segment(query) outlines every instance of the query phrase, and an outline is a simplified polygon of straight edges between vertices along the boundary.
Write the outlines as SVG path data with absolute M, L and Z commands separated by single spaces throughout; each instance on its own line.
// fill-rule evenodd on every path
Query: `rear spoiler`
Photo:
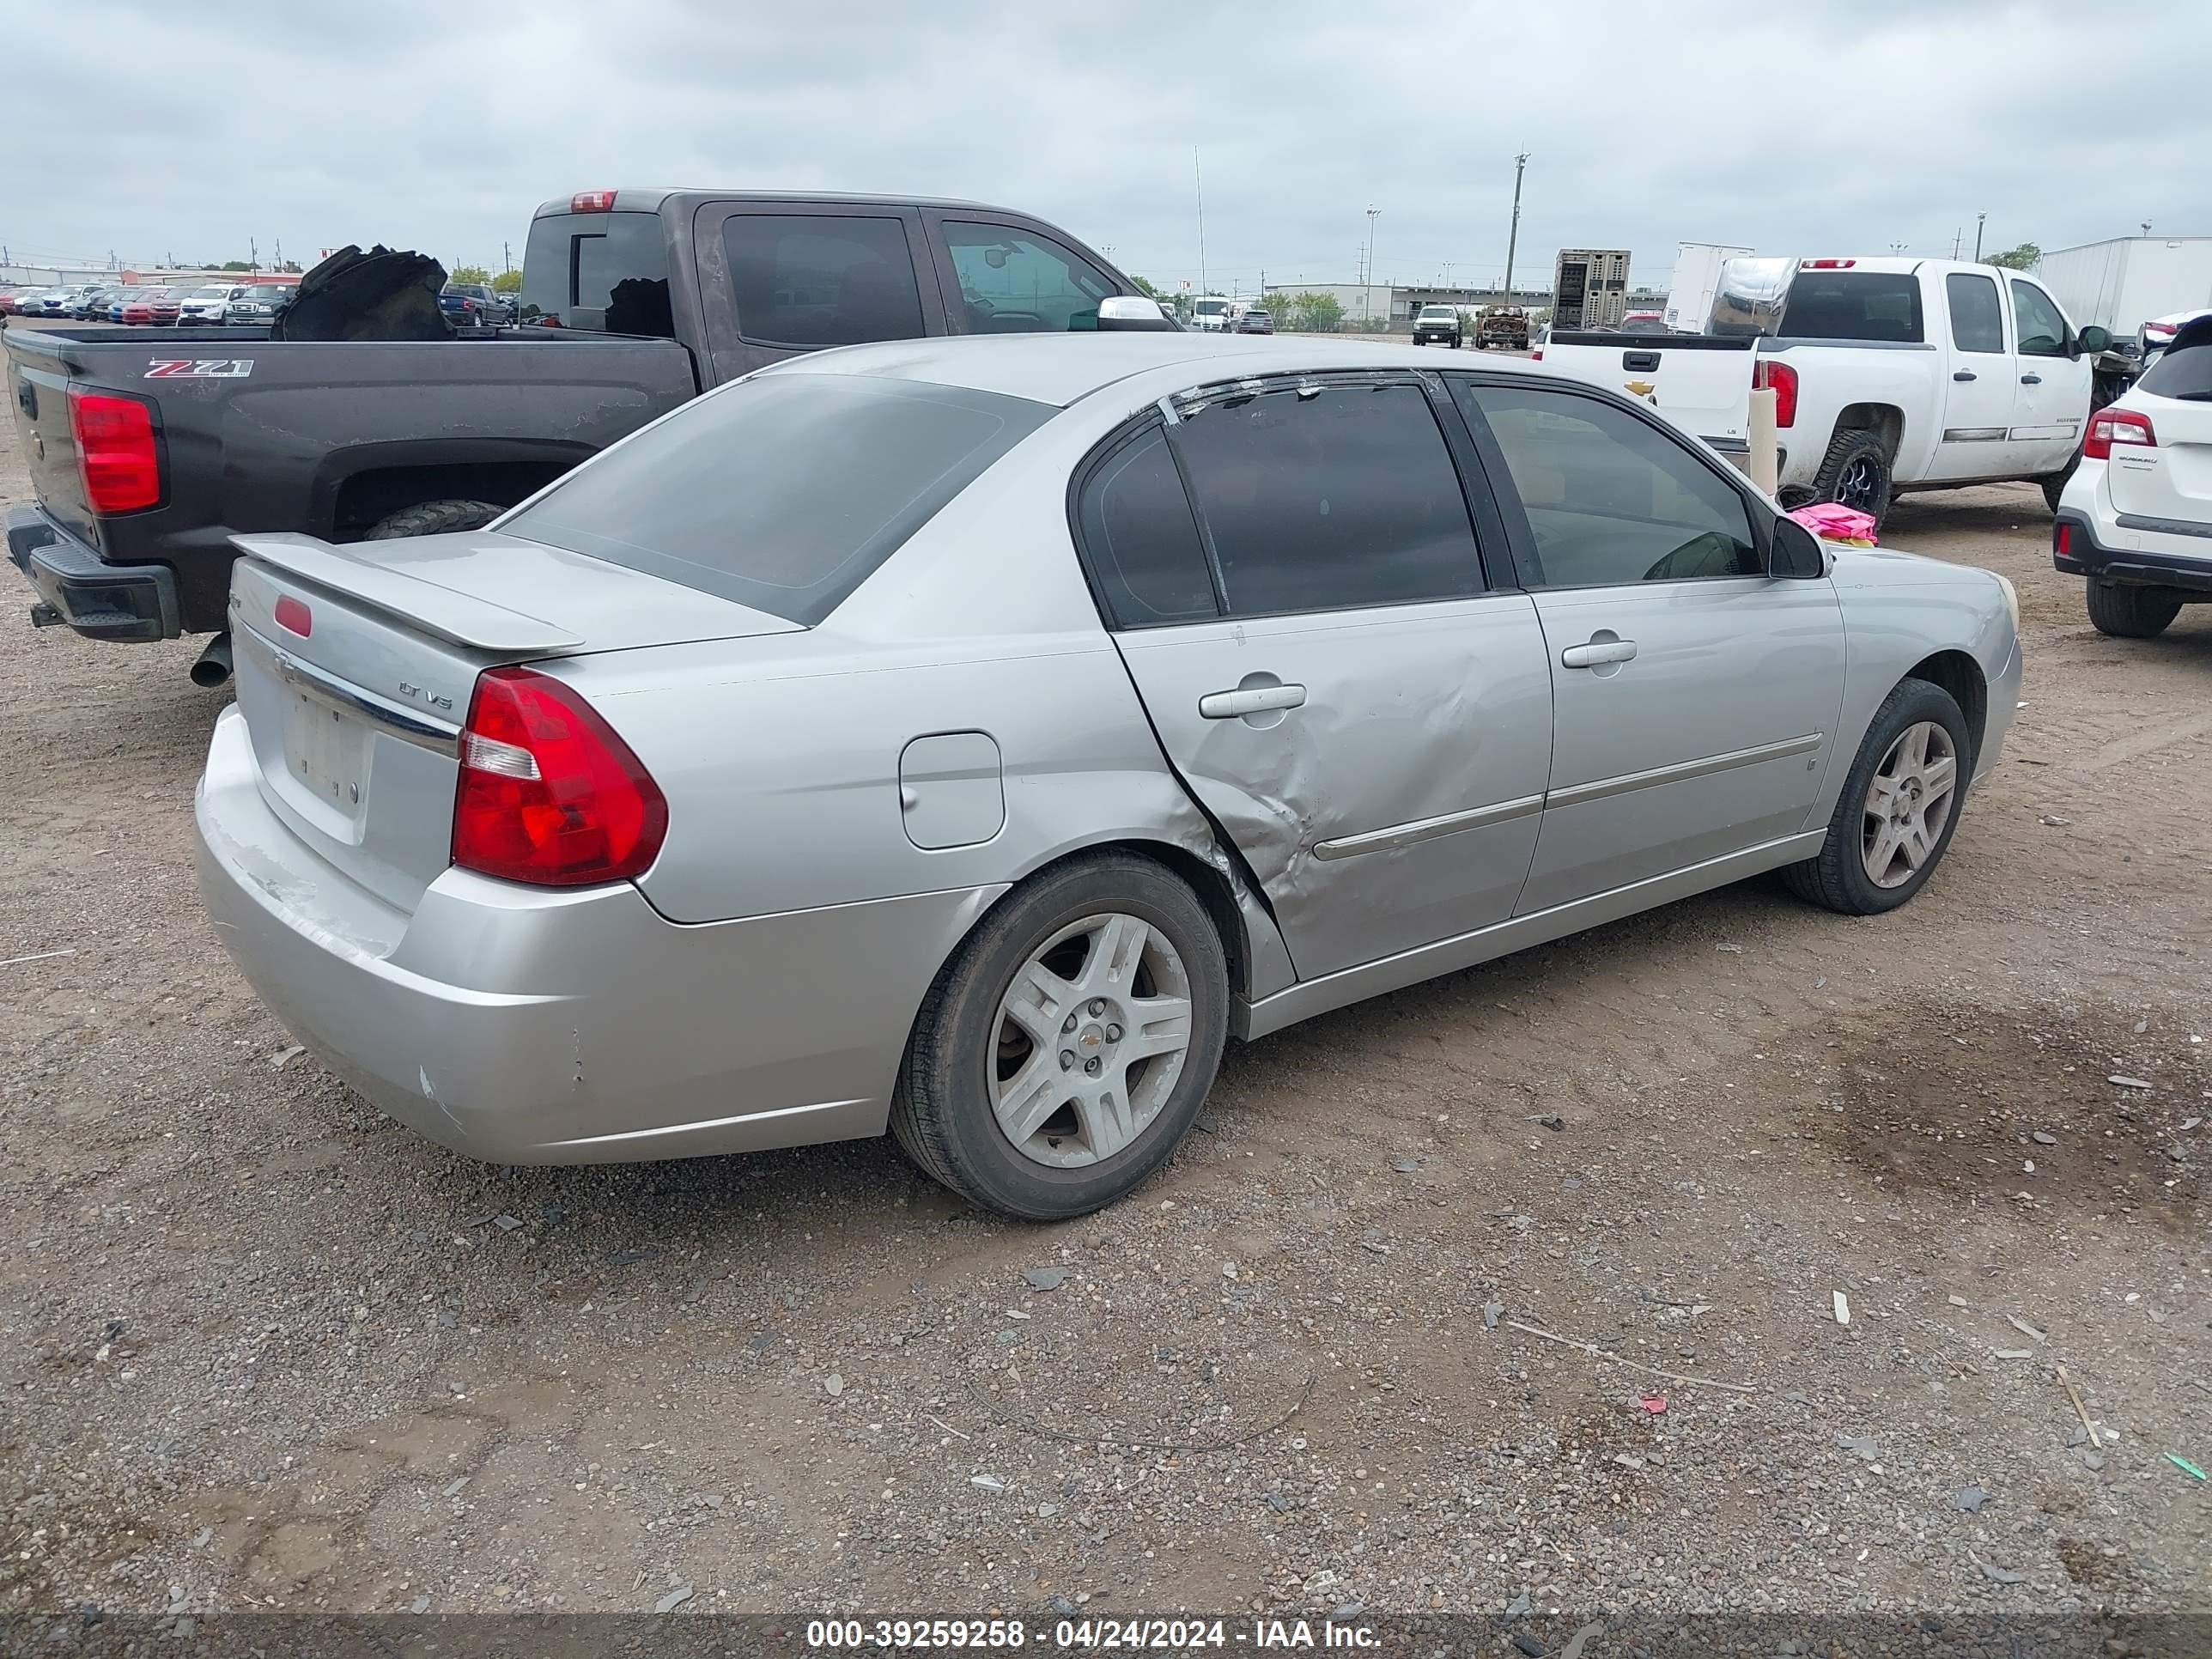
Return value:
M 355 556 L 351 550 L 300 532 L 234 535 L 230 541 L 244 555 L 352 601 L 391 612 L 417 629 L 459 645 L 491 652 L 536 656 L 555 655 L 582 648 L 586 641 L 564 629 L 521 612 Z

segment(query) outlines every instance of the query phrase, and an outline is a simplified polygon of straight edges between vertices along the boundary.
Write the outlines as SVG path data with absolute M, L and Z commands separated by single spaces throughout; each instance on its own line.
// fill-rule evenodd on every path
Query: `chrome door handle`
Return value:
M 1202 696 L 1199 701 L 1199 712 L 1204 719 L 1218 720 L 1237 718 L 1261 712 L 1291 709 L 1302 706 L 1307 699 L 1306 688 L 1301 684 L 1288 684 L 1219 691 Z
M 2021 376 L 2022 384 L 2033 385 L 2041 383 L 2041 376 L 2032 374 Z
M 1561 663 L 1570 668 L 1583 668 L 1631 660 L 1637 656 L 1638 647 L 1634 641 L 1615 640 L 1568 647 L 1561 653 Z
M 1967 370 L 1955 371 L 1952 378 L 1957 382 L 1972 382 L 1978 378 L 1973 372 Z

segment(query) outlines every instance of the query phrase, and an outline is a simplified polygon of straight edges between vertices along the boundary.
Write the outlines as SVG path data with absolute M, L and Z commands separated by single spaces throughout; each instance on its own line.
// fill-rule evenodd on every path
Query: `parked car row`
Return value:
M 22 316 L 141 325 L 214 324 L 271 321 L 289 302 L 293 283 L 257 281 L 196 284 L 149 285 L 81 284 L 27 289 L 0 288 L 0 312 Z

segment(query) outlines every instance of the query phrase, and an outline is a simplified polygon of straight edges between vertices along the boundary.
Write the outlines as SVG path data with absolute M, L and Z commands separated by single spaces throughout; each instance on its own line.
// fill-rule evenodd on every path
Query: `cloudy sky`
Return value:
M 539 201 L 583 188 L 646 184 L 864 190 L 976 198 L 1042 214 L 1164 285 L 1200 278 L 1193 156 L 1203 162 L 1206 276 L 1212 286 L 1353 280 L 1373 206 L 1377 281 L 1495 280 L 1504 264 L 1514 152 L 1530 151 L 1517 269 L 1545 277 L 1559 246 L 1631 246 L 1638 280 L 1664 283 L 1678 240 L 1727 241 L 1783 253 L 1949 251 L 1986 210 L 1986 245 L 2060 246 L 2137 229 L 2212 234 L 2212 104 L 2201 82 L 2212 30 L 2209 0 L 2136 0 L 2112 9 L 2031 0 L 1578 0 L 1574 5 L 1371 0 L 973 4 L 957 0 L 276 0 L 47 8 L 8 35 L 0 241 L 14 258 L 222 260 L 275 246 L 309 264 L 322 246 L 380 240 L 495 268 Z

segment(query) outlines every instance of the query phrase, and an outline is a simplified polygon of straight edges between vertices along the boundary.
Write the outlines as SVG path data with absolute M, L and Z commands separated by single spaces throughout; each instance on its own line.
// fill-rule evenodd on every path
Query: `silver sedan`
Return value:
M 483 1159 L 562 1164 L 720 1154 L 892 1132 L 927 1171 L 980 1203 L 1024 1218 L 1078 1215 L 1127 1193 L 1165 1161 L 1200 1109 L 1228 1038 L 1255 1039 L 1323 1012 L 1771 869 L 1816 904 L 1863 916 L 1904 904 L 1931 878 L 2008 729 L 2021 672 L 2014 594 L 1996 575 L 1894 552 L 1825 547 L 1653 410 L 1521 363 L 1453 362 L 1401 345 L 1146 332 L 897 342 L 806 356 L 708 394 L 583 465 L 484 531 L 340 549 L 295 536 L 242 536 L 231 605 L 239 702 L 219 720 L 197 804 L 204 892 L 222 940 L 296 1037 L 396 1119 Z

